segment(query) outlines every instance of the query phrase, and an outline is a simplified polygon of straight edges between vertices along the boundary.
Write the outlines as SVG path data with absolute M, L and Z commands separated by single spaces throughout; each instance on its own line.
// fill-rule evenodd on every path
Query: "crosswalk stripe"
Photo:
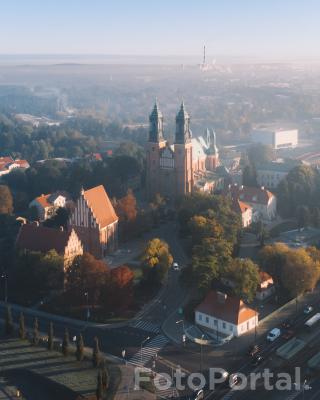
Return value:
M 142 330 L 149 331 L 147 332 L 159 333 L 160 329 L 160 326 L 151 322 L 147 321 L 139 320 L 140 321 L 136 321 L 133 325 L 133 327 L 138 328 Z
M 142 361 L 142 366 L 146 365 L 165 345 L 169 342 L 167 338 L 165 336 L 161 335 L 157 335 L 141 349 L 129 359 L 129 363 L 136 365 L 141 366 L 141 359 Z

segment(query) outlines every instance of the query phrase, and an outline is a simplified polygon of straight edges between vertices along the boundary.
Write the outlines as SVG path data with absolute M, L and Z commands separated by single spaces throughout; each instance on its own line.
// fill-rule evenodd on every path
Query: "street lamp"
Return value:
M 176 321 L 176 324 L 178 324 L 182 323 L 182 331 L 183 329 L 182 341 L 185 347 L 186 340 L 184 339 L 186 339 L 185 334 L 185 329 L 184 320 L 182 319 L 178 321 Z
M 86 320 L 88 321 L 90 314 L 89 309 L 89 305 L 88 292 L 85 292 L 84 294 L 86 298 L 86 306 L 87 304 L 86 311 Z
M 200 373 L 202 373 L 203 355 L 202 346 L 202 340 L 203 340 L 205 335 L 204 334 L 201 336 L 200 347 Z
M 7 303 L 8 297 L 8 275 L 5 273 L 4 272 L 1 276 L 2 279 L 4 279 L 4 299 L 5 303 Z
M 143 365 L 143 353 L 142 355 L 143 347 L 144 343 L 150 339 L 150 336 L 147 337 L 147 338 L 142 341 L 140 346 L 141 360 L 141 368 Z

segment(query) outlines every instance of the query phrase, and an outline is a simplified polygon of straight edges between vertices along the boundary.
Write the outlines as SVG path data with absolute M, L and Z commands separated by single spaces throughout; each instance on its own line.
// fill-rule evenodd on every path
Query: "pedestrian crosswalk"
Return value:
M 135 354 L 128 360 L 131 364 L 139 366 L 144 366 L 154 357 L 155 357 L 158 352 L 169 342 L 167 338 L 163 335 L 158 335 L 148 342 Z
M 136 320 L 132 326 L 139 329 L 144 330 L 148 332 L 159 333 L 160 331 L 160 325 L 147 321 L 142 320 L 138 320 L 137 322 Z

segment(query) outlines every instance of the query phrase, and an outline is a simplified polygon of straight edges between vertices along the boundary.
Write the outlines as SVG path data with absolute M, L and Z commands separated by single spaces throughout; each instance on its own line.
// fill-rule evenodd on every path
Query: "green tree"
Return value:
M 78 361 L 82 361 L 84 357 L 84 345 L 83 338 L 82 334 L 79 334 L 77 338 L 76 353 L 76 357 Z
M 282 278 L 281 280 L 283 268 L 286 262 L 287 255 L 290 250 L 285 244 L 281 243 L 276 243 L 274 244 L 265 246 L 259 253 L 259 263 L 262 269 L 270 274 L 272 277 L 276 286 L 277 287 L 282 284 Z
M 2 185 L 0 185 L 0 214 L 12 214 L 13 210 L 13 200 L 11 192 L 8 186 Z
M 12 316 L 11 309 L 8 305 L 6 308 L 5 323 L 5 331 L 6 335 L 13 335 L 14 329 L 13 321 Z
M 53 350 L 54 337 L 53 324 L 52 322 L 49 323 L 48 332 L 48 350 L 51 351 Z
M 66 327 L 64 334 L 62 345 L 62 353 L 64 356 L 68 356 L 69 352 L 69 333 L 67 328 Z
M 232 260 L 232 261 L 225 271 L 224 278 L 228 279 L 232 284 L 232 289 L 235 295 L 241 298 L 247 299 L 250 303 L 254 298 L 260 281 L 259 272 L 259 267 L 249 259 L 241 259 L 237 258 Z
M 19 338 L 22 340 L 24 340 L 26 336 L 25 326 L 25 322 L 23 313 L 21 311 L 19 319 Z
M 97 337 L 95 337 L 94 340 L 94 344 L 92 356 L 92 360 L 94 367 L 98 367 L 100 365 L 101 361 L 101 355 L 99 347 L 99 342 Z

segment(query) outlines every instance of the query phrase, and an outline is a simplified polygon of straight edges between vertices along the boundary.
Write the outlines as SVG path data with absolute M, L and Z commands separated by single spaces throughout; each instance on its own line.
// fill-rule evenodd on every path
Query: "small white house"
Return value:
M 202 327 L 224 336 L 239 336 L 255 328 L 258 324 L 258 312 L 250 308 L 239 298 L 217 291 L 212 290 L 207 295 L 203 302 L 199 305 L 197 307 L 195 311 L 195 323 Z

